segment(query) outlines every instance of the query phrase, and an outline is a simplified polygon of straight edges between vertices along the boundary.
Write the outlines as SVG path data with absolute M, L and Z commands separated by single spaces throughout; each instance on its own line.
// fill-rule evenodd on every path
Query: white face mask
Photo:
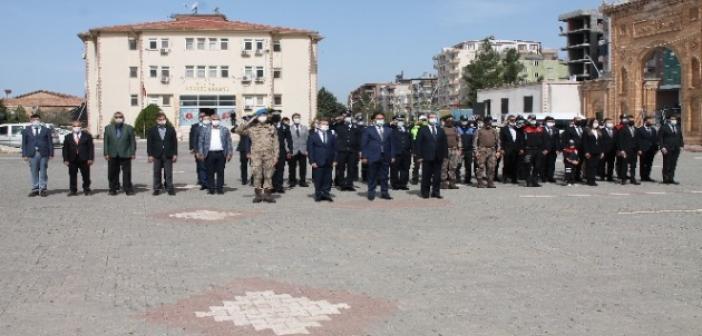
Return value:
M 595 129 L 599 128 L 599 123 L 595 122 L 592 124 L 592 128 Z
M 73 127 L 73 134 L 74 132 L 76 134 L 81 133 L 82 128 L 80 127 Z
M 212 125 L 216 127 L 220 125 L 221 121 L 219 120 L 212 120 Z
M 162 121 L 157 121 L 157 124 L 160 126 L 165 126 L 167 123 L 168 122 L 164 120 Z
M 345 123 L 350 123 L 352 122 L 352 118 L 351 117 L 347 117 L 344 119 Z
M 293 118 L 293 122 L 297 125 L 298 124 L 300 124 L 301 120 L 299 118 L 295 118 L 294 120 Z
M 209 119 L 205 119 L 202 121 L 203 125 L 209 125 L 211 124 L 211 120 Z
M 384 126 L 385 124 L 385 120 L 381 119 L 380 120 L 376 120 L 375 122 L 377 126 Z
M 115 118 L 114 120 L 116 124 L 122 124 L 124 121 L 124 119 L 122 118 Z
M 321 125 L 320 128 L 320 130 L 325 132 L 329 130 L 329 125 Z
M 260 116 L 256 119 L 261 123 L 265 123 L 267 120 L 268 119 L 267 116 Z
M 670 124 L 673 125 L 677 125 L 678 123 L 678 121 L 676 120 L 670 120 Z
M 484 127 L 484 122 L 478 122 L 477 124 L 478 128 L 480 128 Z
M 400 127 L 404 127 L 405 125 L 405 123 L 401 121 L 399 121 L 398 123 L 397 121 L 397 126 Z
M 609 129 L 613 128 L 614 126 L 614 124 L 609 122 L 605 124 L 605 127 Z
M 431 125 L 435 125 L 437 123 L 437 119 L 435 118 L 432 118 L 428 119 L 428 120 Z
M 553 122 L 548 122 L 547 124 L 548 128 L 549 126 L 550 128 L 555 127 L 555 123 Z
M 35 120 L 31 122 L 32 126 L 36 127 L 40 125 L 41 123 L 40 121 L 36 120 Z

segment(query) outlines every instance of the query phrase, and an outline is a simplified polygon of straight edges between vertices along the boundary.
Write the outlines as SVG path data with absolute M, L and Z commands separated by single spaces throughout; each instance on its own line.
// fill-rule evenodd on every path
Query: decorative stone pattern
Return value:
M 231 322 L 236 326 L 251 326 L 258 331 L 266 329 L 270 329 L 277 335 L 309 334 L 308 328 L 321 327 L 320 321 L 331 321 L 330 315 L 340 315 L 341 311 L 350 309 L 349 305 L 344 303 L 338 304 L 332 304 L 325 300 L 319 301 L 313 301 L 305 297 L 293 297 L 288 294 L 277 294 L 272 291 L 248 292 L 243 296 L 236 296 L 234 301 L 223 301 L 223 306 L 211 306 L 209 312 L 194 312 L 198 318 L 212 318 L 218 322 Z
M 197 211 L 175 213 L 170 215 L 171 218 L 182 219 L 188 219 L 204 221 L 219 221 L 234 217 L 238 217 L 242 215 L 241 213 L 233 212 L 229 212 L 206 210 L 195 210 Z

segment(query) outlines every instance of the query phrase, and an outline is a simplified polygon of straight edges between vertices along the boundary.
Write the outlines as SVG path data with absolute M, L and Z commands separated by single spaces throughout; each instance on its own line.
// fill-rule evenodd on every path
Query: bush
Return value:
M 20 105 L 15 109 L 13 121 L 11 122 L 24 123 L 29 122 L 29 116 L 24 108 Z
M 143 139 L 146 138 L 146 134 L 150 128 L 156 126 L 156 118 L 157 114 L 161 112 L 160 107 L 154 104 L 149 105 L 140 112 L 135 122 L 134 129 L 135 127 L 135 134 Z

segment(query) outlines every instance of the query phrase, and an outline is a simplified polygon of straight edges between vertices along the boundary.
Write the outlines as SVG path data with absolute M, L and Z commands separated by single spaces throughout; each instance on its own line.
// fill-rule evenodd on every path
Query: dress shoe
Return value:
M 420 197 L 424 199 L 428 199 L 431 197 L 428 195 L 421 195 Z
M 242 180 L 242 186 L 246 186 L 248 183 L 248 181 L 244 180 Z
M 369 201 L 374 201 L 375 199 L 375 195 L 368 195 L 367 198 Z
M 444 197 L 439 194 L 435 194 L 431 196 L 432 198 L 439 199 L 444 199 L 442 198 Z
M 305 188 L 309 187 L 309 184 L 305 182 L 302 182 L 298 185 L 301 187 Z
M 66 195 L 69 197 L 73 197 L 78 195 L 77 191 L 71 191 Z
M 323 199 L 320 197 L 315 197 L 315 202 L 320 203 L 318 202 L 322 202 Z
M 556 183 L 558 182 L 554 179 L 552 178 L 547 180 L 549 181 L 547 182 L 552 183 Z
M 595 187 L 599 185 L 595 182 L 591 182 L 586 184 L 589 186 L 591 186 Z
M 90 196 L 92 193 L 93 192 L 89 189 L 85 189 L 87 190 L 84 190 L 84 195 L 86 196 Z
M 493 189 L 497 187 L 493 184 L 488 184 L 487 188 L 490 188 Z
M 322 200 L 330 202 L 334 202 L 333 198 L 329 195 L 326 195 L 322 197 Z
M 33 191 L 29 193 L 28 196 L 29 197 L 34 197 L 38 196 L 40 192 L 38 191 Z
M 224 193 L 223 189 L 217 189 L 216 193 L 219 195 L 224 195 Z
M 117 195 L 117 191 L 115 190 L 110 190 L 108 194 L 111 196 L 115 196 Z
M 637 181 L 635 180 L 632 180 L 631 183 L 633 185 L 639 185 L 641 184 Z
M 409 187 L 405 186 L 404 186 L 400 188 L 400 190 L 407 191 L 411 190 L 410 189 Z
M 214 195 L 216 194 L 215 190 L 208 190 L 208 195 Z
M 152 194 L 154 196 L 159 196 L 160 194 L 160 190 L 154 190 Z
M 135 194 L 136 193 L 132 190 L 130 190 L 126 192 L 126 195 L 129 196 L 134 196 Z
M 47 191 L 45 190 L 41 190 L 39 194 L 42 197 L 47 197 L 48 195 Z
M 202 191 L 206 190 L 209 188 L 205 185 L 202 185 L 200 189 Z
M 171 196 L 175 196 L 176 194 L 175 190 L 171 189 L 172 190 L 168 190 L 168 195 Z
M 393 200 L 393 198 L 388 194 L 384 194 L 379 198 L 386 200 Z
M 675 185 L 680 185 L 680 183 L 676 181 L 672 180 L 671 179 L 670 184 Z

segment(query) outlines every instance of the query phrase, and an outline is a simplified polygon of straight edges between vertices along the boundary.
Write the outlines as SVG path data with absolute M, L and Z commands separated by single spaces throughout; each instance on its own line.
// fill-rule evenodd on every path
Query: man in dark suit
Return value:
M 555 177 L 555 167 L 558 154 L 562 147 L 559 130 L 556 127 L 555 119 L 549 115 L 544 120 L 545 146 L 547 152 L 544 158 L 542 173 L 542 182 L 556 183 Z
M 64 164 L 69 168 L 69 192 L 68 196 L 77 196 L 77 177 L 78 171 L 80 171 L 83 183 L 82 186 L 85 196 L 91 195 L 91 187 L 90 168 L 94 161 L 94 145 L 92 135 L 82 130 L 82 125 L 80 121 L 72 121 L 72 132 L 66 135 L 63 142 L 62 154 Z
M 600 142 L 604 156 L 600 161 L 598 169 L 598 174 L 601 180 L 606 180 L 613 183 L 613 176 L 615 168 L 616 151 L 615 144 L 615 139 L 616 131 L 614 128 L 614 121 L 610 118 L 606 118 L 604 121 L 604 129 L 602 129 Z
M 507 183 L 508 177 L 513 185 L 518 183 L 519 160 L 520 138 L 519 131 L 516 126 L 516 116 L 510 115 L 507 119 L 507 124 L 500 129 L 500 139 L 502 146 L 503 154 L 502 152 L 503 161 L 502 178 L 504 183 Z
M 246 135 L 240 135 L 240 139 L 237 145 L 236 149 L 240 155 L 240 172 L 241 182 L 243 186 L 247 185 L 249 181 L 248 174 L 248 168 L 250 159 L 252 143 L 250 137 Z M 249 115 L 242 118 L 244 123 L 248 123 L 250 119 Z
M 103 153 L 108 163 L 108 170 L 109 192 L 111 196 L 117 195 L 117 191 L 119 183 L 120 170 L 122 172 L 123 178 L 122 186 L 127 196 L 131 196 L 135 195 L 131 177 L 131 166 L 136 154 L 136 142 L 134 128 L 124 123 L 124 115 L 120 112 L 116 112 L 113 116 L 113 120 L 111 124 L 107 126 L 104 131 L 104 146 Z
M 197 158 L 205 162 L 208 174 L 208 193 L 211 195 L 219 194 L 220 195 L 224 194 L 224 174 L 226 163 L 232 159 L 233 153 L 233 148 L 230 131 L 221 126 L 221 121 L 219 115 L 214 114 L 211 116 L 212 122 L 211 126 L 201 131 L 198 142 L 198 149 Z
M 284 184 L 284 174 L 286 162 L 292 158 L 293 148 L 292 136 L 289 126 L 282 122 L 281 111 L 274 110 L 271 117 L 271 121 L 277 130 L 279 143 L 280 146 L 279 157 L 275 166 L 274 174 L 272 179 L 273 189 L 273 193 L 285 193 Z
M 307 142 L 307 151 L 310 163 L 313 170 L 313 178 L 315 190 L 315 201 L 318 202 L 324 201 L 333 202 L 331 195 L 332 175 L 332 169 L 336 162 L 335 160 L 337 152 L 336 135 L 329 131 L 329 120 L 324 118 L 319 121 L 319 129 L 314 131 L 308 135 Z
M 585 176 L 587 181 L 587 185 L 592 186 L 597 186 L 596 180 L 597 170 L 599 166 L 599 162 L 604 156 L 601 143 L 602 135 L 599 128 L 599 121 L 594 119 L 590 121 L 589 127 L 583 136 L 583 146 L 585 153 L 584 155 L 586 160 L 585 165 Z
M 619 174 L 622 185 L 626 184 L 627 179 L 630 179 L 631 183 L 635 185 L 639 184 L 636 180 L 636 169 L 639 147 L 638 140 L 636 136 L 636 130 L 634 126 L 634 122 L 632 116 L 627 116 L 626 122 L 616 135 L 615 145 L 617 149 L 618 155 L 622 160 L 623 164 L 621 166 Z
M 666 124 L 659 131 L 659 142 L 663 159 L 663 165 L 662 172 L 664 184 L 680 184 L 674 180 L 678 158 L 684 146 L 684 141 L 682 131 L 678 123 L 679 117 L 677 116 L 670 116 Z
M 581 174 L 582 168 L 585 161 L 583 143 L 583 136 L 585 131 L 584 129 L 587 121 L 578 116 L 574 118 L 572 123 L 566 130 L 563 134 L 562 139 L 564 144 L 568 144 L 572 140 L 574 141 L 580 160 L 578 161 L 578 165 L 575 166 L 573 172 L 574 179 L 577 183 L 582 181 Z
M 29 165 L 32 178 L 32 190 L 29 195 L 29 197 L 39 196 L 44 197 L 48 196 L 47 190 L 48 176 L 48 161 L 54 157 L 54 151 L 52 137 L 52 130 L 42 125 L 40 116 L 34 113 L 30 118 L 31 125 L 25 128 L 22 133 L 22 146 L 21 150 L 23 160 L 29 162 Z
M 640 167 L 639 171 L 640 175 L 640 180 L 643 182 L 655 182 L 650 176 L 654 159 L 659 147 L 658 146 L 658 136 L 657 131 L 654 126 L 655 121 L 653 117 L 648 116 L 644 120 L 644 125 L 638 128 L 636 132 L 636 135 L 639 146 Z
M 395 148 L 394 162 L 391 167 L 391 176 L 390 180 L 393 190 L 409 190 L 408 186 L 409 182 L 409 172 L 411 164 L 412 152 L 412 136 L 405 124 L 405 119 L 403 115 L 399 115 L 395 117 L 395 124 L 393 128 L 392 136 L 393 148 Z
M 446 135 L 441 127 L 439 127 L 439 123 L 436 113 L 431 113 L 428 117 L 428 125 L 420 128 L 417 137 L 415 149 L 415 154 L 422 165 L 421 191 L 420 196 L 426 199 L 431 197 L 441 199 L 440 191 L 441 189 L 441 170 L 444 159 L 448 158 L 448 145 Z
M 153 195 L 158 196 L 165 185 L 165 189 L 169 195 L 174 196 L 175 192 L 173 181 L 173 164 L 177 162 L 178 142 L 176 131 L 168 122 L 165 114 L 161 111 L 156 118 L 156 125 L 149 130 L 147 138 L 147 147 L 148 161 L 153 163 Z M 165 183 L 161 182 L 165 179 Z
M 199 112 L 199 123 L 194 123 L 191 127 L 189 135 L 189 149 L 191 154 L 195 155 L 197 151 L 199 132 L 203 129 L 209 126 L 211 123 L 210 117 L 204 112 Z M 205 190 L 207 187 L 207 174 L 206 167 L 204 162 L 196 159 L 195 162 L 196 162 L 197 184 L 201 186 L 201 190 Z
M 332 128 L 336 136 L 336 152 L 337 165 L 335 171 L 335 184 L 342 191 L 356 191 L 352 183 L 358 174 L 358 166 L 360 139 L 361 128 L 354 123 L 350 113 L 342 114 L 342 119 L 335 123 Z
M 373 125 L 365 128 L 363 132 L 361 143 L 361 149 L 363 157 L 363 161 L 368 164 L 368 192 L 367 196 L 370 201 L 375 200 L 377 183 L 380 181 L 381 191 L 381 198 L 387 200 L 393 200 L 389 193 L 388 181 L 389 177 L 389 166 L 393 163 L 395 151 L 392 144 L 392 129 L 385 125 L 385 117 L 381 112 L 374 115 Z

